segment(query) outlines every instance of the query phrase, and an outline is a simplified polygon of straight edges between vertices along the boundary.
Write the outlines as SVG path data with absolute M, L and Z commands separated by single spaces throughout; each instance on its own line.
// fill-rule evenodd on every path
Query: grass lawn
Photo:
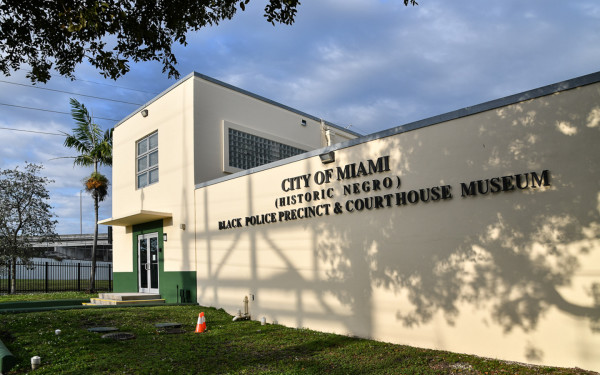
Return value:
M 99 293 L 91 294 L 84 292 L 55 292 L 53 293 L 30 293 L 20 294 L 0 295 L 0 308 L 2 303 L 16 302 L 27 301 L 44 301 L 49 300 L 72 299 L 82 299 L 97 298 Z
M 278 325 L 261 326 L 260 322 L 250 321 L 232 322 L 232 317 L 222 310 L 189 305 L 185 306 L 163 306 L 136 308 L 114 308 L 54 311 L 13 314 L 0 314 L 0 338 L 18 359 L 18 364 L 11 370 L 10 374 L 23 374 L 30 371 L 30 357 L 41 356 L 42 366 L 34 374 L 81 374 L 85 373 L 128 374 L 160 374 L 165 373 L 188 374 L 324 374 L 593 374 L 582 370 L 525 366 L 472 356 L 432 350 L 427 350 L 299 329 L 288 328 Z M 101 338 L 101 334 L 90 332 L 86 329 L 98 326 L 112 326 L 135 335 L 134 339 L 122 341 Z M 181 322 L 186 333 L 172 334 L 155 329 L 154 323 Z M 199 311 L 205 312 L 208 331 L 201 334 L 193 333 Z M 55 335 L 55 329 L 62 329 L 62 335 Z

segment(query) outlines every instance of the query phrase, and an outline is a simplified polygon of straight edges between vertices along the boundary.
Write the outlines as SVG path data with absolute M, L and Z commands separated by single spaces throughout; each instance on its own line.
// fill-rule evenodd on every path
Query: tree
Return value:
M 77 126 L 73 130 L 73 134 L 66 137 L 64 145 L 69 148 L 73 148 L 80 154 L 74 158 L 74 165 L 89 167 L 93 166 L 93 171 L 90 176 L 83 180 L 86 191 L 90 193 L 94 201 L 95 222 L 94 237 L 92 251 L 92 266 L 90 277 L 89 291 L 93 292 L 95 288 L 96 253 L 98 234 L 98 222 L 99 202 L 103 201 L 108 194 L 108 178 L 98 172 L 98 167 L 103 165 L 108 166 L 112 166 L 112 129 L 107 130 L 103 135 L 100 127 L 94 122 L 92 117 L 86 107 L 75 99 L 70 98 L 71 110 L 71 114 Z
M 6 266 L 11 265 L 11 271 L 10 278 L 11 282 L 10 293 L 16 293 L 16 260 L 27 263 L 33 257 L 41 255 L 44 249 L 32 247 L 32 242 L 40 242 L 53 241 L 56 237 L 55 228 L 56 222 L 49 203 L 49 193 L 46 186 L 53 181 L 37 174 L 44 166 L 35 164 L 26 163 L 24 170 L 14 169 L 7 169 L 0 171 L 0 265 Z
M 59 0 L 55 1 L 37 0 L 5 0 L 0 3 L 0 70 L 6 75 L 19 69 L 22 64 L 28 64 L 32 70 L 26 75 L 34 82 L 46 82 L 51 78 L 50 70 L 54 68 L 60 75 L 72 78 L 75 67 L 85 59 L 105 77 L 116 79 L 129 71 L 129 61 L 160 61 L 169 77 L 180 77 L 175 67 L 177 60 L 171 49 L 173 43 L 187 45 L 186 35 L 188 31 L 197 31 L 203 27 L 215 25 L 234 16 L 238 6 L 243 11 L 250 0 L 172 0 L 168 1 L 146 0 Z M 271 23 L 293 24 L 300 0 L 270 0 L 263 10 L 266 20 Z M 401 0 L 406 4 L 418 5 L 415 0 Z

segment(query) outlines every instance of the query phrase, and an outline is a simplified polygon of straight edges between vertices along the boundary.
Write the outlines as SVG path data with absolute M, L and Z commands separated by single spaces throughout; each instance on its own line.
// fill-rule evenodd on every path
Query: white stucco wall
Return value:
M 323 147 L 327 145 L 325 135 L 321 128 L 321 123 L 310 118 L 257 98 L 204 79 L 199 77 L 194 77 L 194 88 L 196 112 L 195 121 L 195 146 L 197 162 L 195 164 L 196 183 L 204 182 L 224 175 L 223 166 L 224 135 L 222 133 L 224 121 L 241 127 L 243 131 L 254 130 L 260 136 L 272 138 L 277 141 L 309 151 Z M 338 143 L 357 137 L 352 134 L 336 128 L 326 127 L 332 130 L 332 143 Z M 302 126 L 302 119 L 306 122 L 306 126 Z
M 596 83 L 336 150 L 336 162 L 324 166 L 317 156 L 196 189 L 198 303 L 226 308 L 232 314 L 242 307 L 243 296 L 255 296 L 250 308 L 253 319 L 267 318 L 289 326 L 305 327 L 399 343 L 517 361 L 600 370 L 600 358 L 594 349 L 600 347 L 600 184 L 600 85 Z M 346 202 L 374 196 L 399 193 L 445 185 L 451 186 L 452 198 L 348 213 Z M 545 169 L 549 171 L 549 186 L 461 197 L 461 183 L 535 172 L 540 176 Z M 351 164 L 372 160 L 389 155 L 390 170 L 318 186 L 312 178 L 319 172 Z M 334 198 L 282 207 L 275 205 L 279 198 L 332 187 Z M 308 219 L 280 220 L 280 213 L 292 208 L 329 204 L 330 214 Z M 390 189 L 345 195 L 343 185 L 389 178 L 395 183 Z M 309 186 L 286 192 L 282 190 L 282 180 L 310 173 Z M 275 213 L 276 223 L 244 226 L 246 216 Z M 243 227 L 220 230 L 218 226 L 234 223 L 240 218 Z M 340 213 L 333 212 L 336 203 L 342 204 Z
M 168 236 L 168 242 L 164 244 L 164 271 L 193 271 L 195 267 L 194 234 L 195 217 L 194 204 L 194 189 L 196 183 L 227 175 L 223 167 L 224 138 L 222 132 L 224 123 L 228 121 L 281 141 L 293 144 L 308 150 L 313 150 L 327 145 L 321 123 L 301 115 L 296 111 L 254 96 L 207 77 L 192 73 L 154 99 L 144 108 L 148 110 L 148 116 L 144 117 L 139 113 L 134 113 L 115 128 L 113 152 L 113 204 L 112 217 L 117 219 L 145 210 L 172 214 L 172 218 L 165 220 L 163 230 Z M 136 189 L 136 141 L 158 130 L 159 144 L 159 182 L 140 189 Z M 113 258 L 116 272 L 134 272 L 132 254 L 132 227 L 114 225 Z M 332 141 L 337 142 L 354 138 L 353 134 L 337 128 L 333 130 Z M 182 224 L 186 226 L 185 230 L 180 229 Z M 304 118 L 306 126 L 300 124 Z
M 194 212 L 188 208 L 194 205 L 193 144 L 194 131 L 193 126 L 194 107 L 193 102 L 193 80 L 187 80 L 147 106 L 149 116 L 145 117 L 138 113 L 129 118 L 126 122 L 115 128 L 113 136 L 113 200 L 112 217 L 119 218 L 143 210 L 170 213 L 173 217 L 165 222 L 164 231 L 169 237 L 164 249 L 165 255 L 165 271 L 194 271 L 194 230 L 180 230 L 180 224 L 186 224 L 186 228 L 194 228 Z M 159 182 L 140 189 L 136 189 L 136 141 L 158 130 Z M 115 265 L 115 272 L 133 272 L 131 227 L 122 227 L 114 226 L 113 257 Z

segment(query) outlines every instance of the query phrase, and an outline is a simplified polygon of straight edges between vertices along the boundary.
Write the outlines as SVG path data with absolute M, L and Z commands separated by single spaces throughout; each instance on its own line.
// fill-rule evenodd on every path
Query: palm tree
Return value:
M 71 109 L 71 115 L 77 126 L 73 130 L 73 134 L 68 134 L 63 145 L 69 148 L 73 148 L 80 154 L 74 158 L 74 165 L 84 166 L 86 167 L 93 166 L 93 172 L 88 178 L 84 179 L 85 190 L 90 193 L 94 201 L 95 219 L 95 224 L 94 237 L 92 251 L 92 268 L 90 274 L 90 283 L 88 289 L 90 293 L 95 291 L 96 251 L 97 246 L 98 230 L 98 222 L 99 202 L 103 201 L 108 194 L 108 178 L 98 172 L 98 167 L 103 165 L 108 166 L 112 166 L 112 128 L 108 130 L 103 134 L 101 128 L 94 122 L 92 117 L 85 106 L 72 98 L 70 99 Z

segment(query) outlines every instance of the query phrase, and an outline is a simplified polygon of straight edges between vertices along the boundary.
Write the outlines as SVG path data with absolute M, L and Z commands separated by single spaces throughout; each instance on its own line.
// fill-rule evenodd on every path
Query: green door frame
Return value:
M 165 299 L 167 303 L 187 302 L 196 303 L 197 299 L 196 275 L 196 271 L 184 271 L 164 272 L 164 261 L 165 255 L 172 251 L 182 251 L 181 249 L 165 247 L 163 239 L 163 220 L 160 220 L 132 226 L 132 232 L 131 253 L 133 264 L 132 272 L 113 272 L 114 285 L 113 292 L 138 292 L 138 269 L 139 265 L 138 260 L 138 236 L 151 233 L 158 233 L 159 261 L 159 291 L 161 298 Z M 182 300 L 182 289 L 184 299 Z

